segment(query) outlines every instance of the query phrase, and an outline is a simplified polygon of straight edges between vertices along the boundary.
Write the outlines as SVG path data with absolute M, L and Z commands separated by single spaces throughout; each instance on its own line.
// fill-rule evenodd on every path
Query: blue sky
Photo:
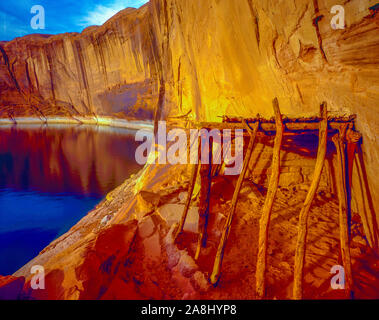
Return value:
M 17 37 L 32 33 L 36 33 L 53 34 L 67 32 L 80 32 L 85 28 L 91 25 L 101 25 L 112 16 L 122 9 L 129 7 L 133 7 L 137 8 L 149 1 L 147 0 L 10 0 L 8 1 L 0 0 L 0 41 L 5 40 L 10 40 Z M 36 15 L 31 13 L 31 8 L 35 5 L 42 5 L 45 11 L 45 29 L 33 30 L 31 26 L 31 18 Z

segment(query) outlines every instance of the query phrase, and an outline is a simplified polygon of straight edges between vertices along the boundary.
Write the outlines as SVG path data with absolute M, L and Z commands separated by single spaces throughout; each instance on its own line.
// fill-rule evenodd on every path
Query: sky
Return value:
M 18 37 L 33 33 L 54 34 L 68 32 L 80 32 L 85 28 L 92 25 L 101 25 L 116 13 L 125 8 L 130 7 L 138 8 L 149 0 L 7 0 L 0 0 L 0 41 L 8 41 Z M 43 25 L 41 19 L 37 19 L 42 13 L 40 9 L 31 13 L 31 9 L 37 5 L 42 6 L 44 11 L 45 20 L 44 21 L 44 29 L 33 29 L 31 25 L 42 27 Z

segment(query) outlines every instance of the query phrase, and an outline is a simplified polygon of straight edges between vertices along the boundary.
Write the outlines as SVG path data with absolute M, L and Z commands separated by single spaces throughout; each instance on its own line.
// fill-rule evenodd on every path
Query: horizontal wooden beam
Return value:
M 275 118 L 273 117 L 269 119 L 264 119 L 260 117 L 252 118 L 232 117 L 224 116 L 222 118 L 224 123 L 240 123 L 246 121 L 249 123 L 254 123 L 258 122 L 263 123 L 270 123 L 275 124 Z M 320 116 L 304 117 L 294 118 L 283 116 L 283 124 L 290 123 L 309 123 L 316 122 L 318 123 L 324 121 Z M 338 122 L 336 123 L 350 122 L 356 120 L 357 115 L 353 114 L 351 115 L 337 116 L 329 115 L 327 120 L 330 122 Z
M 244 128 L 242 123 L 235 122 L 231 123 L 225 122 L 221 123 L 211 122 L 200 122 L 198 123 L 192 123 L 193 127 L 199 129 L 204 128 L 224 130 L 225 129 L 242 129 Z M 285 130 L 290 131 L 313 131 L 318 132 L 319 128 L 319 122 L 289 122 L 284 124 Z M 261 131 L 272 132 L 276 132 L 276 127 L 275 123 L 271 123 L 265 122 L 267 123 L 261 123 L 259 128 Z M 339 130 L 344 124 L 355 121 L 353 120 L 343 122 L 329 122 L 329 129 L 334 130 Z

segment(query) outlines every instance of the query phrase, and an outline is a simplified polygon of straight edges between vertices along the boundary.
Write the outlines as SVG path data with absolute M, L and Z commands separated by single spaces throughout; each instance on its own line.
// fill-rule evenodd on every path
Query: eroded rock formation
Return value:
M 102 26 L 88 28 L 80 34 L 68 34 L 53 36 L 29 36 L 1 44 L 0 65 L 0 116 L 5 119 L 26 116 L 48 117 L 53 116 L 79 117 L 106 116 L 125 118 L 148 118 L 156 120 L 184 116 L 194 120 L 220 121 L 223 115 L 252 117 L 258 113 L 267 118 L 273 115 L 271 103 L 274 96 L 279 98 L 282 114 L 297 117 L 317 114 L 321 101 L 326 101 L 331 112 L 358 114 L 357 126 L 363 135 L 363 155 L 369 180 L 371 208 L 375 212 L 375 204 L 379 199 L 378 165 L 379 147 L 375 137 L 378 131 L 379 72 L 379 14 L 369 8 L 375 5 L 375 1 L 295 0 L 291 1 L 225 0 L 153 0 L 139 10 L 125 9 Z M 75 269 L 82 264 L 83 244 L 95 246 L 97 221 L 105 218 L 106 205 L 90 215 L 71 231 L 67 237 L 52 244 L 37 261 L 52 269 L 63 263 L 68 266 L 58 297 L 79 298 L 82 288 L 75 289 L 76 280 L 85 285 L 78 274 Z M 179 298 L 191 294 L 195 276 L 202 284 L 203 273 L 187 272 L 182 267 L 175 275 L 182 284 L 183 293 L 167 287 L 167 297 Z M 136 201 L 130 200 L 121 205 L 118 197 L 112 224 L 129 221 L 128 228 L 132 228 L 129 215 L 135 214 Z M 329 10 L 336 4 L 344 5 L 346 16 L 346 29 L 333 31 L 330 24 L 333 15 Z M 154 232 L 156 238 L 146 242 L 138 236 L 137 246 L 153 245 L 156 249 L 163 242 L 170 227 L 155 221 L 154 226 L 164 225 L 165 232 Z M 148 172 L 149 179 L 134 181 L 150 192 L 154 192 L 154 172 Z M 317 274 L 325 274 L 328 270 L 315 270 L 316 277 L 309 276 L 310 291 L 313 285 L 324 286 Z M 241 271 L 243 260 L 235 269 L 227 259 L 229 275 Z M 244 215 L 239 218 L 241 232 L 252 232 L 244 223 Z M 330 238 L 320 252 L 330 252 L 334 245 Z M 272 272 L 278 277 L 291 278 L 274 268 Z M 332 232 L 335 226 L 332 221 L 325 229 L 325 233 Z M 290 269 L 289 260 L 284 259 L 280 267 Z M 251 228 L 256 228 L 256 219 L 248 219 Z M 180 184 L 187 180 L 179 175 L 175 181 Z M 155 211 L 152 207 L 139 218 L 139 225 L 144 215 Z M 222 292 L 216 290 L 213 297 L 224 297 Z M 299 179 L 305 179 L 290 170 L 287 175 L 294 175 Z M 137 277 L 131 285 L 145 282 Z M 28 271 L 26 267 L 18 273 L 26 276 Z M 339 257 L 330 257 L 331 263 L 337 261 Z M 233 239 L 237 241 L 251 239 L 247 237 Z M 320 206 L 330 206 L 321 200 Z M 280 292 L 280 296 L 285 297 L 287 292 Z M 163 297 L 160 292 L 153 297 Z M 146 282 L 155 283 L 150 277 Z
M 31 35 L 1 44 L 1 83 L 1 117 L 31 116 L 44 118 L 50 116 L 95 116 L 108 115 L 118 117 L 134 117 L 146 119 L 152 118 L 155 98 L 155 82 L 159 69 L 155 64 L 160 60 L 156 52 L 156 44 L 153 38 L 150 19 L 146 17 L 150 9 L 146 6 L 138 10 L 126 9 L 115 16 L 101 27 L 89 27 L 80 34 L 72 33 L 53 36 L 39 35 Z

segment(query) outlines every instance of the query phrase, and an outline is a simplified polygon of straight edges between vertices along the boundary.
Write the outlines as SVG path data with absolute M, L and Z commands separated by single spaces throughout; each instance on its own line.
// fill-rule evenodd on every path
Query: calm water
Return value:
M 107 193 L 119 185 L 127 178 L 141 168 L 135 161 L 134 157 L 137 144 L 134 140 L 134 131 L 104 127 L 86 126 L 59 126 L 24 125 L 20 126 L 0 126 L 0 275 L 11 274 L 30 260 L 52 241 L 67 231 L 102 200 Z

